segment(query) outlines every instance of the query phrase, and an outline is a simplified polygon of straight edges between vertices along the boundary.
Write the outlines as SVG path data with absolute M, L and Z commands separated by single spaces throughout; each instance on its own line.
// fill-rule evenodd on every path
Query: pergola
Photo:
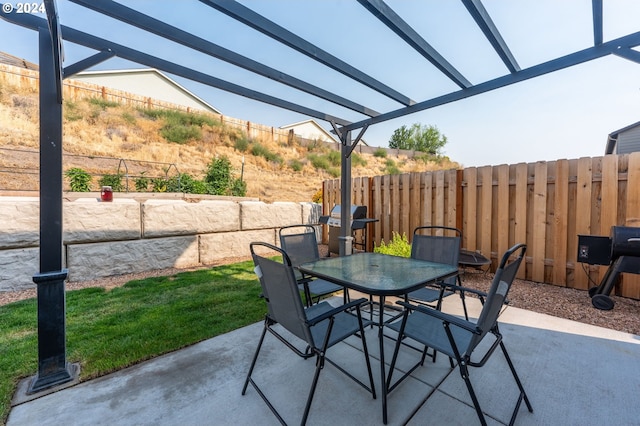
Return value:
M 179 28 L 111 0 L 68 0 L 100 14 L 256 74 L 324 101 L 329 107 L 323 110 L 257 91 L 180 64 L 180 58 L 168 60 L 60 24 L 73 17 L 59 16 L 55 0 L 44 0 L 46 19 L 30 13 L 20 13 L 8 3 L 3 4 L 1 19 L 39 32 L 40 100 L 40 271 L 32 278 L 38 286 L 38 314 L 39 368 L 28 392 L 36 392 L 73 380 L 74 370 L 66 361 L 65 330 L 65 297 L 64 282 L 67 276 L 62 260 L 62 80 L 115 56 L 172 74 L 240 96 L 298 113 L 330 123 L 341 142 L 341 216 L 350 216 L 351 153 L 369 126 L 470 97 L 609 55 L 614 55 L 640 63 L 640 52 L 633 49 L 640 45 L 640 31 L 605 42 L 603 38 L 603 0 L 592 0 L 593 44 L 581 50 L 522 69 L 481 0 L 461 0 L 468 13 L 504 66 L 504 74 L 488 80 L 473 83 L 440 54 L 419 32 L 382 0 L 358 0 L 363 14 L 371 14 L 388 28 L 387 37 L 398 37 L 458 88 L 453 91 L 430 98 L 415 100 L 330 53 L 321 46 L 312 43 L 234 0 L 200 0 L 211 14 L 223 14 L 243 24 L 247 32 L 257 31 L 286 47 L 340 74 L 355 86 L 362 86 L 392 101 L 393 107 L 381 112 L 356 100 L 314 85 L 310 75 L 298 78 L 221 46 L 189 32 L 189 28 Z M 95 54 L 75 63 L 63 66 L 62 49 L 63 40 L 95 50 Z M 342 220 L 340 235 L 340 255 L 351 253 L 352 238 L 348 220 Z M 355 113 L 360 118 L 356 120 L 341 117 L 346 109 Z

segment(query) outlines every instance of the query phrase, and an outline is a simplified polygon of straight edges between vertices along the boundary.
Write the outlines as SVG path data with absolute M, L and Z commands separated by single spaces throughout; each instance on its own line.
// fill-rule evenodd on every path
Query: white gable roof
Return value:
M 336 136 L 327 131 L 312 119 L 279 127 L 284 130 L 293 130 L 295 134 L 305 139 L 313 140 L 317 140 L 325 142 L 338 142 Z
M 70 78 L 135 94 L 200 110 L 221 114 L 218 110 L 158 70 L 149 68 L 145 69 L 111 70 L 97 71 L 89 71 L 76 74 Z

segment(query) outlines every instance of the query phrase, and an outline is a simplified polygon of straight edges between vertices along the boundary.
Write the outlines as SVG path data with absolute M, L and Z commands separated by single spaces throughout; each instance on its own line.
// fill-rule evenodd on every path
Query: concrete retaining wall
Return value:
M 199 202 L 153 199 L 140 202 L 132 199 L 116 198 L 110 203 L 103 203 L 94 198 L 81 198 L 63 203 L 63 266 L 69 269 L 69 281 L 82 281 L 122 274 L 174 267 L 181 268 L 213 264 L 225 258 L 249 256 L 249 242 L 264 241 L 278 245 L 277 232 L 280 227 L 300 223 L 317 223 L 322 206 L 312 203 L 279 202 L 271 204 L 255 201 L 204 200 Z M 39 199 L 34 197 L 0 197 L 0 215 L 3 225 L 0 231 L 0 291 L 12 291 L 36 287 L 31 278 L 39 271 Z

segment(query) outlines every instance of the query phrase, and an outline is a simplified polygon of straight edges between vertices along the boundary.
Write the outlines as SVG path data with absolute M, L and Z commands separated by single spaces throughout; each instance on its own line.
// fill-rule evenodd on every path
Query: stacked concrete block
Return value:
M 175 267 L 180 268 L 215 264 L 224 259 L 250 256 L 249 244 L 255 240 L 278 245 L 277 232 L 283 226 L 305 223 L 317 223 L 321 207 L 313 203 L 278 202 L 271 204 L 256 201 L 202 200 L 198 202 L 170 199 L 150 199 L 141 203 L 136 200 L 118 197 L 112 202 L 102 202 L 96 198 L 81 198 L 63 203 L 63 267 L 69 268 L 69 281 L 83 281 L 123 274 Z M 3 227 L 0 231 L 0 292 L 36 287 L 31 278 L 39 272 L 39 197 L 0 197 L 0 216 L 3 220 Z

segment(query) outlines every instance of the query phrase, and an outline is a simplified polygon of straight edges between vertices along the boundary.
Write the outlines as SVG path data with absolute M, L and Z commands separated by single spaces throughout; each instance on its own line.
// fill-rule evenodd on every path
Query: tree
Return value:
M 422 125 L 415 123 L 410 127 L 404 125 L 395 130 L 389 141 L 389 148 L 396 149 L 413 150 L 425 152 L 434 155 L 440 154 L 442 149 L 447 142 L 446 136 L 440 132 L 436 126 L 428 125 Z

